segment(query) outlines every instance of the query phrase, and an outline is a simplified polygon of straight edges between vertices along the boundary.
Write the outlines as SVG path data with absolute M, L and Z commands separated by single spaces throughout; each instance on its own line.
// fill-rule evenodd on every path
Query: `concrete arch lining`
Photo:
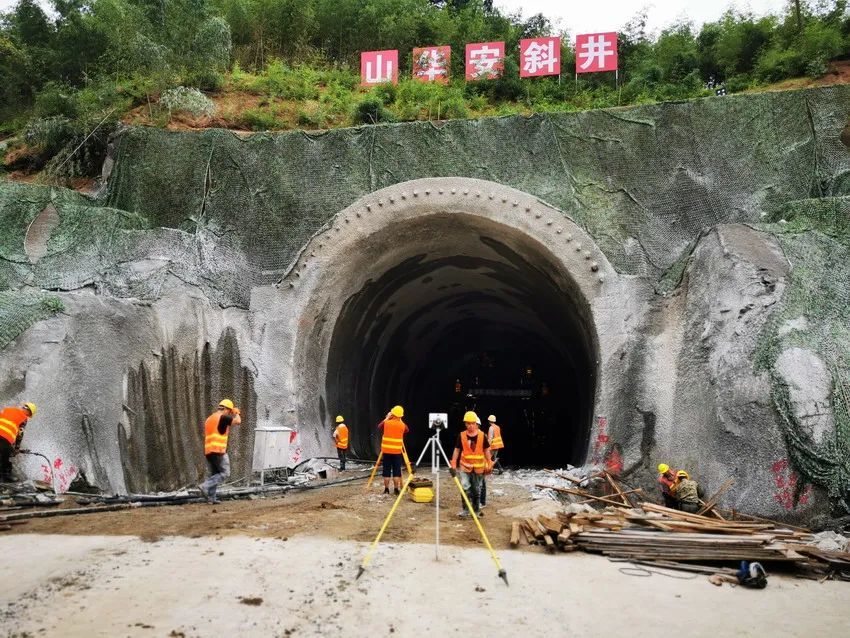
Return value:
M 481 311 L 499 308 L 513 319 L 513 325 L 532 324 L 536 335 L 553 344 L 564 336 L 534 317 L 545 309 L 538 303 L 536 311 L 522 310 L 545 290 L 560 290 L 560 295 L 546 293 L 547 303 L 564 305 L 557 324 L 572 325 L 572 335 L 583 335 L 581 347 L 565 345 L 559 355 L 568 367 L 576 352 L 593 379 L 582 417 L 584 423 L 579 450 L 569 460 L 578 462 L 586 456 L 591 420 L 606 375 L 596 372 L 607 348 L 599 340 L 593 306 L 610 306 L 621 291 L 621 279 L 587 233 L 562 212 L 529 195 L 502 185 L 465 178 L 431 178 L 399 184 L 365 196 L 335 216 L 302 250 L 296 263 L 276 286 L 254 290 L 252 312 L 261 370 L 267 371 L 258 380 L 258 395 L 270 422 L 293 424 L 301 431 L 305 453 L 329 452 L 331 418 L 342 409 L 328 385 L 329 363 L 336 371 L 341 361 L 333 359 L 331 349 L 339 350 L 338 322 L 345 317 L 350 338 L 371 334 L 369 326 L 355 325 L 359 318 L 345 308 L 369 286 L 408 288 L 414 280 L 427 280 L 439 266 L 441 278 L 453 272 L 466 291 L 455 300 L 459 309 L 431 338 L 437 342 L 463 324 L 463 299 L 477 295 L 476 308 Z M 433 298 L 412 289 L 398 297 L 425 309 L 429 303 L 444 304 L 427 325 L 405 312 L 387 312 L 387 307 L 369 299 L 374 315 L 380 317 L 385 335 L 393 335 L 404 325 L 409 344 L 411 332 L 428 336 L 426 328 L 445 315 L 452 296 L 450 289 Z M 370 424 L 383 415 L 375 404 L 357 415 Z M 534 278 L 547 281 L 543 288 L 528 288 L 521 273 L 535 273 Z M 370 455 L 370 438 L 356 438 L 355 452 Z M 375 361 L 349 373 L 354 377 L 375 374 Z M 520 339 L 520 332 L 508 330 L 513 339 Z M 400 355 L 407 346 L 397 343 Z M 499 287 L 510 278 L 515 283 Z M 386 352 L 374 354 L 380 360 Z

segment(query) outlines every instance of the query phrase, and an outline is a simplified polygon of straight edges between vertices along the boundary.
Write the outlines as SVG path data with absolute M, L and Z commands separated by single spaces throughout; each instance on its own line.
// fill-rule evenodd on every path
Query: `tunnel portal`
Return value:
M 449 456 L 466 410 L 475 410 L 486 427 L 487 415 L 494 414 L 503 429 L 505 464 L 517 466 L 560 466 L 583 463 L 586 456 L 597 381 L 597 346 L 590 310 L 576 283 L 546 248 L 524 232 L 479 216 L 437 213 L 388 226 L 363 241 L 358 250 L 366 251 L 370 268 L 363 286 L 344 300 L 333 327 L 328 354 L 321 420 L 327 422 L 342 412 L 352 426 L 352 450 L 356 455 L 374 458 L 380 449 L 380 435 L 375 426 L 392 405 L 403 404 L 412 433 L 406 438 L 408 451 L 414 462 L 428 437 L 428 412 L 448 412 L 450 424 L 441 441 Z

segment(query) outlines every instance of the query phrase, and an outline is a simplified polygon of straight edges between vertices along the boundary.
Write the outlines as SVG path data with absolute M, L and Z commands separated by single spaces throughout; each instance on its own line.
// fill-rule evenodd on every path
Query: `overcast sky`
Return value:
M 649 8 L 649 30 L 655 32 L 683 17 L 691 20 L 698 26 L 704 22 L 717 19 L 731 4 L 740 9 L 750 9 L 757 14 L 780 11 L 787 0 L 649 0 L 645 2 L 638 0 L 495 0 L 496 6 L 509 12 L 522 11 L 524 18 L 541 12 L 552 20 L 558 20 L 558 28 L 568 30 L 571 34 L 615 31 L 624 24 L 644 6 Z M 0 0 L 0 11 L 5 11 L 16 4 L 18 0 Z
M 540 13 L 553 20 L 559 20 L 557 28 L 567 30 L 571 34 L 616 31 L 645 6 L 648 10 L 648 30 L 655 33 L 682 18 L 692 21 L 697 27 L 705 22 L 716 20 L 730 5 L 740 10 L 750 10 L 758 15 L 769 13 L 779 13 L 788 0 L 574 0 L 495 0 L 494 5 L 510 13 L 521 10 L 524 17 Z

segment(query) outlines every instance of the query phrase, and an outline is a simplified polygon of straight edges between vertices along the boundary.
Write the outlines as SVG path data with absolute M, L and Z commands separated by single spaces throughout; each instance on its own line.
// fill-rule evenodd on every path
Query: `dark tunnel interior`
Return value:
M 360 291 L 346 299 L 334 329 L 328 357 L 324 421 L 342 412 L 351 428 L 352 454 L 374 459 L 380 448 L 380 434 L 376 426 L 392 405 L 402 404 L 411 433 L 406 437 L 406 450 L 415 463 L 429 436 L 428 413 L 448 412 L 449 424 L 440 441 L 450 457 L 466 409 L 476 410 L 486 429 L 488 415 L 496 415 L 506 446 L 502 456 L 503 465 L 528 467 L 576 465 L 585 461 L 597 380 L 596 338 L 587 304 L 574 282 L 535 240 L 519 231 L 476 217 L 461 215 L 431 215 L 403 229 L 387 229 L 393 249 L 389 267 L 376 268 Z

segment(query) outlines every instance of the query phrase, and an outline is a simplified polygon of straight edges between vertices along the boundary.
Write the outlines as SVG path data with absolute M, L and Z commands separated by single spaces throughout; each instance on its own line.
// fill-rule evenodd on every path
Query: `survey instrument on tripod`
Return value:
M 440 501 L 440 457 L 444 460 L 456 485 L 497 568 L 499 577 L 503 579 L 505 583 L 509 585 L 506 571 L 501 564 L 457 476 L 457 472 L 452 468 L 439 440 L 440 431 L 445 428 L 447 421 L 447 415 L 442 413 L 429 415 L 429 425 L 433 431 L 416 463 L 417 468 L 426 454 L 430 449 L 434 477 L 435 495 L 435 557 L 439 561 Z M 414 476 L 405 453 L 410 473 L 401 491 L 397 496 L 393 505 L 359 567 L 356 579 L 360 578 L 365 571 L 378 544 L 387 528 Z

